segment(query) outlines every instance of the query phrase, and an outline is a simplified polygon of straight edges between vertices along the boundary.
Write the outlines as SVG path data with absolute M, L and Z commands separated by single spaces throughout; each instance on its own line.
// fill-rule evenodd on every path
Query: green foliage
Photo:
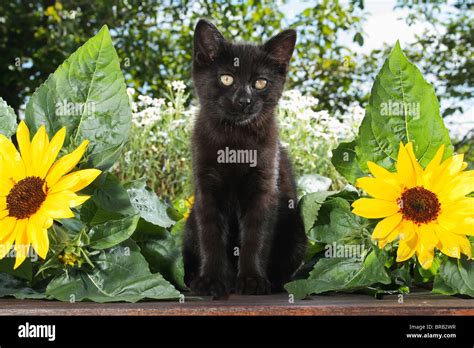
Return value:
M 379 297 L 384 294 L 405 293 L 414 282 L 434 282 L 434 292 L 452 295 L 459 294 L 474 296 L 473 262 L 465 259 L 457 260 L 436 256 L 430 269 L 425 271 L 411 261 L 400 264 L 396 262 L 395 247 L 388 245 L 382 250 L 372 243 L 371 236 L 376 222 L 354 215 L 349 204 L 357 198 L 351 191 L 337 192 L 318 192 L 305 195 L 300 202 L 300 210 L 309 242 L 307 257 L 308 265 L 314 265 L 308 275 L 286 284 L 285 289 L 297 299 L 329 291 L 358 291 Z M 445 158 L 452 154 L 451 142 L 439 112 L 438 104 L 433 88 L 425 81 L 417 68 L 407 60 L 397 42 L 377 76 L 373 85 L 368 106 L 357 137 L 354 141 L 340 144 L 333 152 L 332 162 L 337 169 L 348 181 L 353 182 L 359 177 L 368 174 L 367 161 L 373 161 L 393 171 L 400 143 L 413 142 L 415 154 L 422 165 L 427 165 L 441 145 L 446 145 Z M 358 258 L 348 257 L 347 252 L 351 252 L 355 246 Z
M 350 142 L 346 142 L 340 143 L 338 147 L 332 151 L 332 163 L 339 173 L 345 177 L 349 183 L 354 184 L 357 178 L 362 176 L 363 174 L 356 159 L 356 155 L 355 148 L 356 144 L 354 140 Z
M 113 29 L 112 33 L 125 73 L 127 85 L 155 97 L 162 97 L 166 82 L 172 80 L 183 80 L 190 87 L 191 73 L 192 37 L 195 24 L 199 18 L 209 18 L 221 29 L 226 37 L 233 40 L 259 42 L 267 39 L 288 27 L 294 27 L 298 30 L 299 42 L 290 80 L 290 87 L 301 87 L 320 98 L 321 108 L 334 112 L 343 110 L 355 100 L 361 99 L 354 84 L 355 58 L 350 48 L 341 44 L 339 38 L 343 32 L 355 37 L 354 42 L 361 43 L 364 34 L 361 26 L 363 18 L 362 2 L 322 1 L 307 4 L 294 19 L 285 19 L 284 6 L 288 6 L 288 0 L 207 1 L 174 0 L 114 1 L 59 0 L 50 2 L 35 2 L 15 1 L 0 4 L 0 17 L 4 19 L 0 34 L 5 40 L 0 41 L 0 74 L 4 80 L 0 93 L 17 110 L 26 97 L 66 58 L 73 49 L 93 35 L 97 27 L 106 24 Z
M 426 166 L 433 157 L 441 144 L 446 144 L 445 158 L 452 154 L 452 147 L 447 130 L 439 113 L 439 107 L 433 87 L 426 82 L 417 68 L 407 60 L 398 42 L 395 46 L 377 76 L 374 83 L 364 119 L 361 125 L 355 146 L 358 165 L 367 173 L 367 162 L 372 161 L 391 170 L 396 159 L 400 142 L 406 143 L 413 141 L 415 155 L 422 165 Z
M 90 247 L 97 250 L 101 250 L 110 248 L 128 239 L 135 232 L 139 219 L 139 214 L 127 217 L 117 220 L 110 220 L 102 224 L 93 226 L 89 232 L 90 243 Z
M 0 296 L 13 296 L 17 298 L 43 298 L 73 301 L 89 300 L 99 302 L 123 301 L 134 302 L 144 299 L 175 299 L 181 294 L 173 284 L 184 289 L 180 238 L 181 234 L 177 226 L 182 227 L 184 215 L 159 199 L 153 191 L 146 187 L 144 180 L 132 182 L 125 188 L 113 174 L 105 171 L 93 183 L 81 192 L 93 196 L 81 207 L 73 209 L 76 217 L 55 222 L 49 231 L 50 249 L 45 260 L 26 260 L 17 270 L 13 270 L 14 259 L 9 257 L 0 261 Z M 90 149 L 86 165 L 105 169 L 113 165 L 128 138 L 128 130 L 131 125 L 131 111 L 117 57 L 107 28 L 103 27 L 100 31 L 67 59 L 32 96 L 27 107 L 27 120 L 33 133 L 44 123 L 51 137 L 62 125 L 67 127 L 66 147 L 68 152 L 84 139 L 90 140 Z M 95 105 L 92 109 L 84 108 L 78 116 L 59 114 L 55 108 L 57 102 L 65 104 Z M 16 116 L 10 117 L 11 110 L 4 105 L 0 132 L 9 135 L 14 132 Z M 164 262 L 150 270 L 147 258 L 154 261 L 158 252 Z M 146 258 L 135 241 L 136 236 L 139 243 L 147 240 Z M 161 242 L 164 247 L 156 248 Z
M 119 301 L 136 302 L 144 298 L 157 299 L 169 299 L 179 297 L 179 292 L 159 274 L 152 274 L 145 259 L 141 254 L 138 246 L 133 241 L 129 240 L 106 251 L 102 251 L 93 261 L 97 266 L 90 272 L 75 270 L 63 273 L 51 281 L 46 289 L 46 296 L 62 301 L 75 301 L 90 300 L 96 302 L 114 302 Z
M 129 142 L 126 146 L 123 154 L 114 168 L 115 172 L 121 181 L 125 182 L 138 180 L 146 176 L 149 186 L 162 197 L 188 197 L 192 194 L 191 181 L 191 159 L 190 142 L 193 119 L 195 108 L 186 106 L 190 95 L 182 88 L 173 88 L 172 84 L 168 83 L 165 99 L 139 95 L 137 101 L 132 101 L 132 106 L 134 110 Z
M 449 295 L 460 294 L 474 297 L 474 263 L 470 260 L 463 259 L 458 260 L 450 259 L 446 260 L 441 265 L 438 273 L 434 281 L 433 292 Z
M 104 169 L 109 168 L 117 159 L 124 144 L 128 138 L 131 118 L 131 113 L 122 73 L 120 69 L 118 57 L 112 44 L 108 29 L 105 25 L 98 33 L 68 58 L 35 92 L 28 102 L 26 109 L 26 119 L 31 131 L 35 133 L 41 125 L 45 125 L 48 133 L 52 137 L 60 128 L 66 126 L 68 137 L 65 142 L 65 147 L 76 148 L 85 138 L 92 143 L 88 156 L 88 166 Z
M 374 250 L 367 256 L 363 262 L 356 261 L 352 258 L 341 258 L 321 259 L 312 270 L 308 279 L 302 280 L 297 280 L 286 284 L 285 287 L 289 294 L 293 294 L 296 299 L 301 299 L 310 294 L 317 294 L 329 291 L 354 291 L 377 283 L 390 284 L 391 280 L 384 268 L 385 259 L 382 253 Z
M 0 133 L 8 137 L 12 136 L 15 132 L 16 128 L 16 116 L 13 110 L 4 100 L 0 98 Z

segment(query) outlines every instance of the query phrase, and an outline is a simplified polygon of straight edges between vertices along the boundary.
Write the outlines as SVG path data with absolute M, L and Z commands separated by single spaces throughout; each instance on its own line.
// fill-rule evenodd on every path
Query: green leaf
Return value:
M 99 168 L 104 170 L 112 166 L 120 154 L 120 150 L 127 141 L 131 123 L 131 111 L 122 72 L 119 65 L 119 59 L 113 45 L 107 26 L 103 26 L 101 30 L 68 58 L 35 92 L 28 102 L 26 109 L 26 120 L 32 132 L 36 132 L 41 125 L 45 125 L 50 137 L 65 125 L 68 131 L 65 145 L 71 149 L 77 146 L 84 140 L 90 140 L 87 166 Z
M 442 144 L 446 145 L 445 158 L 452 154 L 452 147 L 448 132 L 440 115 L 438 102 L 433 87 L 424 80 L 419 70 L 406 59 L 397 41 L 395 46 L 377 76 L 373 85 L 365 117 L 359 130 L 359 134 L 356 140 L 356 151 L 358 165 L 364 172 L 368 171 L 367 162 L 372 161 L 390 170 L 396 160 L 400 142 L 406 143 L 412 141 L 414 146 L 414 151 L 417 158 L 423 166 L 427 165 Z
M 17 117 L 13 109 L 0 97 L 0 134 L 2 134 L 9 138 L 16 132 L 17 124 Z
M 123 301 L 130 302 L 136 302 L 143 299 L 174 299 L 179 297 L 180 293 L 167 281 L 159 274 L 152 274 L 146 261 L 142 255 L 138 246 L 131 239 L 106 251 L 102 252 L 92 260 L 96 266 L 93 271 L 72 270 L 53 279 L 49 284 L 46 290 L 48 297 L 63 301 L 69 301 L 73 299 L 77 301 L 89 300 L 102 303 Z
M 352 213 L 348 204 L 345 208 L 336 207 L 329 212 L 330 224 L 324 225 L 316 225 L 310 232 L 311 235 L 316 241 L 326 243 L 332 243 L 337 241 L 341 244 L 341 240 L 349 238 L 353 236 L 362 236 L 363 232 L 364 226 L 361 222 L 361 219 Z M 336 198 L 336 200 L 346 202 L 340 198 Z
M 10 274 L 0 272 L 0 297 L 14 297 L 18 299 L 40 299 L 45 298 L 44 291 L 37 290 L 30 287 L 27 282 L 23 279 L 17 278 Z
M 110 173 L 103 173 L 95 185 L 96 188 L 93 194 L 93 199 L 99 208 L 109 211 L 127 215 L 134 214 L 134 210 L 131 204 L 129 196 L 126 189 L 121 184 L 117 177 Z
M 433 289 L 433 292 L 450 295 L 456 294 L 467 295 L 474 298 L 474 263 L 470 260 L 463 258 L 458 260 L 450 258 L 440 265 L 438 274 L 435 278 Z
M 329 291 L 354 291 L 377 283 L 390 284 L 391 280 L 384 267 L 386 259 L 385 255 L 375 249 L 367 256 L 363 262 L 358 261 L 352 258 L 328 258 L 322 259 L 317 262 L 308 279 L 298 280 L 286 284 L 285 289 L 297 299 L 301 299 L 311 294 L 317 294 Z
M 304 225 L 306 233 L 308 233 L 314 225 L 318 217 L 319 210 L 326 199 L 326 198 L 335 193 L 334 191 L 323 191 L 317 192 L 310 193 L 302 197 L 300 201 L 300 211 Z
M 167 211 L 168 207 L 165 203 L 161 201 L 155 193 L 146 187 L 146 180 L 142 179 L 133 182 L 127 186 L 127 191 L 130 197 L 131 203 L 137 213 L 139 213 L 142 218 L 151 223 L 166 228 L 170 227 L 176 222 L 170 218 Z
M 360 45 L 358 46 L 363 46 L 364 43 L 364 39 L 361 33 L 358 32 L 354 35 L 353 40 L 353 41 L 358 43 Z
M 116 245 L 126 240 L 135 232 L 139 218 L 139 214 L 132 216 L 123 218 L 119 220 L 111 220 L 99 225 L 93 226 L 89 232 L 90 242 L 90 247 L 97 250 L 107 249 Z
M 168 233 L 168 234 L 165 238 L 143 242 L 139 244 L 143 255 L 150 265 L 150 269 L 152 273 L 158 273 L 162 274 L 164 278 L 180 289 L 186 289 L 186 285 L 184 283 L 184 267 L 181 249 L 179 241 Z
M 30 258 L 26 258 L 24 262 L 14 271 L 15 258 L 10 257 L 6 257 L 0 261 L 0 272 L 8 273 L 18 278 L 24 279 L 30 281 L 31 281 L 33 276 L 32 265 Z
M 339 144 L 337 148 L 332 151 L 332 156 L 331 161 L 332 163 L 339 173 L 343 175 L 350 183 L 354 184 L 357 178 L 361 177 L 365 174 L 361 170 L 356 160 L 356 154 L 355 149 L 356 141 L 350 142 L 343 142 Z

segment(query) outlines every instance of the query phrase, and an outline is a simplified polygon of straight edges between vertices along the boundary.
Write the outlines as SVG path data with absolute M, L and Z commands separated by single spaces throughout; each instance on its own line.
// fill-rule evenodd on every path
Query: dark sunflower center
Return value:
M 6 199 L 9 216 L 19 219 L 25 219 L 36 213 L 46 199 L 46 195 L 43 190 L 44 180 L 38 177 L 28 177 L 18 182 L 17 182 L 11 190 Z
M 426 223 L 436 219 L 440 211 L 440 203 L 436 195 L 432 192 L 420 186 L 416 186 L 403 192 L 402 196 L 398 199 L 398 203 L 401 209 L 401 211 L 405 219 L 410 220 L 417 224 Z

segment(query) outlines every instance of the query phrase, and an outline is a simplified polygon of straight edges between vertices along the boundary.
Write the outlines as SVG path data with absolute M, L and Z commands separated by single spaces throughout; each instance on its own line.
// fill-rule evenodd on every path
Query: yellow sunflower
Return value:
M 397 172 L 390 172 L 372 162 L 367 163 L 372 176 L 358 179 L 357 186 L 374 198 L 361 198 L 353 203 L 353 213 L 366 218 L 383 219 L 378 223 L 373 232 L 372 237 L 381 248 L 398 238 L 397 262 L 402 262 L 412 257 L 415 253 L 422 267 L 426 269 L 431 268 L 435 247 L 450 257 L 459 258 L 461 253 L 471 258 L 471 245 L 466 235 L 474 236 L 474 198 L 465 196 L 474 191 L 474 171 L 463 171 L 467 167 L 462 154 L 455 155 L 443 161 L 444 145 L 439 148 L 435 156 L 424 170 L 417 161 L 413 149 L 413 145 L 410 141 L 405 147 L 401 142 L 396 165 Z
M 44 126 L 40 128 L 31 141 L 29 130 L 23 120 L 18 127 L 16 135 L 20 153 L 8 138 L 0 134 L 0 259 L 4 258 L 9 252 L 13 244 L 16 258 L 14 269 L 20 266 L 28 255 L 31 246 L 41 258 L 45 259 L 49 248 L 49 242 L 47 230 L 53 223 L 53 219 L 70 218 L 74 216 L 70 208 L 75 207 L 85 202 L 90 196 L 81 196 L 74 193 L 88 186 L 102 171 L 95 169 L 80 170 L 67 174 L 75 167 L 82 157 L 88 145 L 88 141 L 84 141 L 77 149 L 56 161 L 59 152 L 63 146 L 66 134 L 65 127 L 58 131 L 50 142 Z

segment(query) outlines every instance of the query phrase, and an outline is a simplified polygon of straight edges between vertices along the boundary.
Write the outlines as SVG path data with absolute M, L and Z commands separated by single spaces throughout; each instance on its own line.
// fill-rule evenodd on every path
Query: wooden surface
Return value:
M 387 296 L 380 301 L 366 295 L 352 294 L 335 294 L 320 296 L 314 296 L 309 299 L 289 303 L 287 294 L 280 294 L 264 296 L 241 296 L 233 295 L 227 300 L 213 301 L 207 298 L 200 300 L 185 300 L 185 303 L 173 302 L 141 302 L 133 304 L 127 303 L 117 303 L 101 304 L 84 302 L 71 304 L 51 301 L 0 299 L 0 315 L 98 315 L 123 316 L 128 315 L 139 316 L 162 315 L 303 315 L 437 315 L 474 315 L 474 299 L 464 299 L 427 293 L 404 294 L 403 303 L 398 302 L 398 296 Z

